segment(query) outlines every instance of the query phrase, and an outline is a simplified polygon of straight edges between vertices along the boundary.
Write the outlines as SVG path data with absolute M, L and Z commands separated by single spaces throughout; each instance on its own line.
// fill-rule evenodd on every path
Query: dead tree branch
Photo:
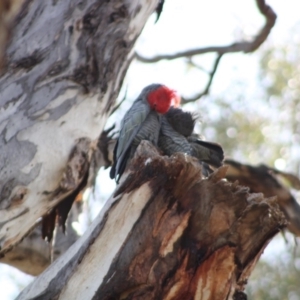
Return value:
M 271 168 L 265 165 L 253 166 L 242 164 L 232 160 L 226 160 L 224 164 L 228 166 L 226 177 L 229 181 L 233 182 L 237 180 L 240 184 L 249 187 L 251 192 L 258 193 L 263 193 L 265 197 L 270 197 L 277 196 L 277 202 L 284 213 L 288 221 L 287 229 L 297 236 L 300 236 L 300 207 L 298 203 L 287 187 L 282 184 L 278 176 L 284 176 L 285 180 L 290 180 L 292 186 L 299 187 L 299 179 L 294 175 L 281 172 L 273 168 Z
M 199 99 L 203 96 L 208 94 L 215 74 L 219 64 L 221 58 L 223 54 L 241 52 L 248 53 L 253 52 L 259 48 L 262 43 L 266 40 L 275 24 L 276 19 L 276 15 L 272 8 L 267 4 L 265 0 L 256 0 L 257 6 L 261 14 L 265 17 L 266 21 L 263 27 L 255 37 L 250 41 L 246 41 L 246 40 L 238 42 L 225 46 L 212 46 L 201 48 L 187 50 L 171 54 L 165 54 L 159 55 L 152 57 L 145 57 L 140 54 L 136 52 L 134 57 L 139 61 L 145 63 L 153 63 L 157 62 L 161 60 L 172 60 L 185 57 L 190 58 L 197 55 L 214 52 L 217 54 L 217 58 L 212 69 L 210 73 L 209 79 L 207 84 L 203 91 L 198 93 L 190 98 L 182 98 L 182 104 L 193 102 Z
M 189 98 L 181 97 L 181 103 L 184 104 L 191 102 L 193 102 L 199 99 L 203 96 L 208 94 L 210 90 L 211 84 L 212 86 L 213 79 L 217 70 L 219 63 L 223 55 L 224 54 L 219 54 L 216 59 L 215 61 L 211 72 L 209 72 L 209 79 L 206 86 L 203 91 Z
M 84 236 L 79 239 L 68 251 L 22 292 L 18 299 L 134 299 L 185 299 L 204 298 L 210 300 L 225 300 L 232 296 L 243 293 L 248 278 L 265 247 L 271 239 L 285 224 L 285 218 L 273 198 L 266 199 L 260 194 L 249 194 L 248 189 L 222 180 L 226 172 L 226 167 L 221 168 L 207 179 L 203 180 L 200 166 L 197 160 L 179 153 L 171 157 L 161 156 L 154 147 L 144 140 L 139 147 L 129 169 L 130 173 L 123 180 L 115 193 L 115 197 L 108 200 L 105 207 Z
M 262 43 L 266 40 L 272 29 L 275 24 L 276 19 L 276 15 L 273 9 L 267 4 L 265 0 L 256 0 L 257 7 L 266 20 L 265 24 L 258 34 L 254 38 L 252 41 L 244 41 L 236 42 L 232 44 L 225 46 L 211 46 L 207 47 L 188 50 L 171 54 L 165 54 L 154 56 L 150 58 L 145 57 L 135 52 L 135 58 L 140 61 L 146 63 L 153 63 L 157 62 L 161 60 L 172 60 L 184 57 L 189 57 L 202 54 L 213 52 L 220 54 L 232 53 L 241 52 L 248 53 L 253 52 L 259 48 Z

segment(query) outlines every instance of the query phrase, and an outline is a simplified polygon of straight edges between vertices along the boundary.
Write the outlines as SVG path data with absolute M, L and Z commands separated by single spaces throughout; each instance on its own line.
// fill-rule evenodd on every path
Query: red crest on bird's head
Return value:
M 153 109 L 159 113 L 164 114 L 168 111 L 171 106 L 173 106 L 178 107 L 180 103 L 180 98 L 176 91 L 169 88 L 163 85 L 161 85 L 156 89 L 148 93 L 147 99 L 151 109 Z

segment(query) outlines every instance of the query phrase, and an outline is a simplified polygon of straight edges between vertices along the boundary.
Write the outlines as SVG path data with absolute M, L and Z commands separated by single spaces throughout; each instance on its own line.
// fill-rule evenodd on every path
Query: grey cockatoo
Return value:
M 129 159 L 133 157 L 135 151 L 139 144 L 143 140 L 147 140 L 151 142 L 155 145 L 157 145 L 161 124 L 162 115 L 166 113 L 169 109 L 176 101 L 177 95 L 175 91 L 161 84 L 152 84 L 144 88 L 129 110 L 126 113 L 121 122 L 121 128 L 117 142 L 114 151 L 114 161 L 110 173 L 110 178 L 116 178 L 117 183 L 118 182 L 125 169 Z

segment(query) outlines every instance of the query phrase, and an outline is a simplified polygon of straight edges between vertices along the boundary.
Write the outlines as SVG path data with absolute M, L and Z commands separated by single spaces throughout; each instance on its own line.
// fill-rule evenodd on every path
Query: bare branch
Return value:
M 266 19 L 266 23 L 260 31 L 255 37 L 252 41 L 242 41 L 238 42 L 225 46 L 213 46 L 183 51 L 171 54 L 164 54 L 155 56 L 151 58 L 144 57 L 136 52 L 135 54 L 135 58 L 140 61 L 146 63 L 152 63 L 157 62 L 161 60 L 171 60 L 184 57 L 189 57 L 202 54 L 211 52 L 215 52 L 219 54 L 219 55 L 227 53 L 243 52 L 246 53 L 254 52 L 266 39 L 270 33 L 275 23 L 276 19 L 276 14 L 270 6 L 266 4 L 265 0 L 256 0 L 257 7 L 261 13 Z
M 193 61 L 193 57 L 187 57 L 187 62 L 190 66 L 194 67 L 199 70 L 207 74 L 211 73 L 206 69 L 200 65 L 199 65 Z
M 216 59 L 212 70 L 209 74 L 209 79 L 205 88 L 203 91 L 197 94 L 190 98 L 187 98 L 181 97 L 181 103 L 184 104 L 191 102 L 193 102 L 199 99 L 203 96 L 208 94 L 212 83 L 213 79 L 218 67 L 220 61 L 223 55 L 224 54 L 219 54 Z
M 239 184 L 249 187 L 251 192 L 258 193 L 263 193 L 265 197 L 270 197 L 277 196 L 277 202 L 284 213 L 288 222 L 287 229 L 296 236 L 300 237 L 300 207 L 298 203 L 287 187 L 284 186 L 279 180 L 278 176 L 283 177 L 290 182 L 292 186 L 299 186 L 299 179 L 294 175 L 288 173 L 284 173 L 265 165 L 253 166 L 244 164 L 228 159 L 224 163 L 228 167 L 226 177 L 231 182 L 238 180 Z
M 300 190 L 300 179 L 295 175 L 290 173 L 284 172 L 274 168 L 268 167 L 270 171 L 270 173 L 275 175 L 281 179 L 281 181 L 285 181 L 286 185 L 297 190 Z

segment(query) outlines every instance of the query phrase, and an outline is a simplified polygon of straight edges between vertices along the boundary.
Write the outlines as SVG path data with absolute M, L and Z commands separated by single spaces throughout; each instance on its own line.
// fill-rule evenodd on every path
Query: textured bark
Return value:
M 300 237 L 300 206 L 290 190 L 291 187 L 300 190 L 300 180 L 294 175 L 276 170 L 265 165 L 253 166 L 241 163 L 231 160 L 226 160 L 225 163 L 228 167 L 226 177 L 231 182 L 238 180 L 239 184 L 249 187 L 251 192 L 258 193 L 258 192 L 263 193 L 265 197 L 277 196 L 277 202 L 288 220 L 287 229 L 296 236 Z M 282 183 L 287 181 L 288 188 Z
M 143 140 L 128 170 L 113 196 L 85 234 L 62 256 L 21 293 L 18 299 L 196 299 L 241 299 L 248 278 L 263 250 L 270 240 L 285 224 L 285 219 L 274 198 L 265 199 L 262 194 L 250 194 L 247 188 L 223 180 L 227 167 L 222 167 L 206 180 L 202 178 L 200 166 L 196 159 L 179 154 L 169 157 L 161 156 L 154 147 Z
M 0 263 L 4 263 L 14 267 L 30 275 L 37 276 L 43 272 L 54 260 L 67 251 L 67 250 L 79 237 L 78 235 L 71 225 L 73 221 L 77 221 L 78 213 L 78 205 L 74 205 L 68 219 L 68 224 L 65 235 L 59 227 L 51 244 L 41 238 L 42 232 L 41 223 L 38 224 L 31 233 L 27 236 L 16 246 L 12 250 L 8 252 L 0 259 Z
M 50 264 L 62 254 L 78 239 L 78 235 L 72 227 L 72 222 L 77 221 L 80 213 L 82 213 L 82 202 L 77 199 L 70 212 L 67 222 L 66 234 L 64 234 L 61 228 L 56 228 L 56 232 L 51 243 L 47 242 L 41 238 L 43 229 L 40 222 L 34 229 L 24 240 L 11 250 L 6 253 L 4 257 L 0 258 L 0 263 L 4 263 L 12 266 L 28 274 L 36 276 L 43 272 Z M 115 140 L 111 139 L 110 131 L 115 127 L 112 127 L 103 131 L 94 150 L 93 160 L 91 161 L 89 173 L 90 173 L 88 185 L 90 186 L 94 186 L 96 171 L 101 167 L 107 167 L 111 165 L 112 157 L 112 152 L 115 144 Z M 55 232 L 51 232 L 52 235 Z M 80 194 L 82 195 L 83 190 Z
M 5 53 L 6 47 L 10 38 L 15 16 L 16 16 L 20 9 L 24 1 L 25 0 L 1 0 L 0 3 L 0 73 L 1 75 L 1 70 L 3 66 L 4 62 Z
M 0 170 L 0 241 L 1 253 L 5 253 L 25 236 L 39 218 L 47 213 L 76 189 L 83 180 L 82 172 L 93 160 L 93 142 L 100 134 L 117 96 L 130 60 L 130 54 L 136 39 L 140 33 L 148 17 L 155 9 L 158 1 L 142 0 L 138 1 L 120 0 L 107 1 L 81 0 L 49 1 L 26 0 L 15 22 L 11 40 L 6 52 L 6 65 L 0 78 L 0 104 L 1 108 L 0 131 L 0 147 L 1 151 Z M 79 150 L 75 156 L 69 157 L 75 145 Z
M 0 259 L 0 262 L 14 267 L 28 274 L 35 276 L 39 275 L 42 272 L 50 265 L 51 261 L 51 248 L 50 244 L 45 241 L 41 238 L 41 228 L 42 227 L 38 226 L 20 243 L 10 251 L 6 255 Z

